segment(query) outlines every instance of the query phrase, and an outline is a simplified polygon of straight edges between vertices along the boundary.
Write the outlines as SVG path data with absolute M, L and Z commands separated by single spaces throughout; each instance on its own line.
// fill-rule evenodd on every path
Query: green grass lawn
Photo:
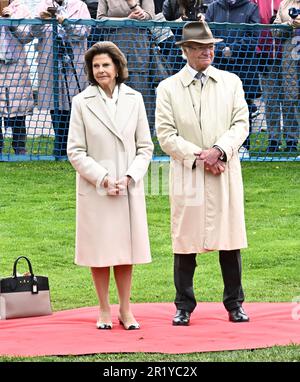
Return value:
M 53 309 L 58 310 L 97 305 L 97 300 L 88 268 L 73 265 L 75 229 L 75 174 L 69 162 L 21 162 L 17 163 L 0 163 L 0 276 L 5 277 L 11 274 L 13 262 L 18 256 L 25 255 L 29 257 L 37 274 L 49 276 Z M 243 171 L 245 190 L 245 206 L 249 248 L 243 251 L 243 283 L 246 295 L 246 301 L 263 301 L 268 302 L 291 301 L 300 296 L 300 271 L 299 260 L 300 238 L 300 210 L 299 206 L 300 194 L 300 163 L 243 163 Z M 167 164 L 156 165 L 151 168 L 151 178 L 157 180 L 158 186 L 148 181 L 147 190 L 152 190 L 153 195 L 147 195 L 148 217 L 153 263 L 135 267 L 132 294 L 132 302 L 173 302 L 174 292 L 172 271 L 173 261 L 170 238 L 168 197 L 165 191 L 167 187 Z M 300 361 L 300 345 L 293 345 L 260 350 L 207 353 L 196 353 L 184 355 L 139 354 L 101 354 L 92 356 L 72 357 L 38 357 L 31 360 L 39 361 L 225 361 Z M 223 288 L 217 253 L 209 253 L 198 257 L 198 265 L 195 276 L 195 292 L 199 301 L 221 301 Z M 117 303 L 115 285 L 111 282 L 111 303 Z M 1 357 L 0 361 L 10 361 L 15 358 Z M 19 268 L 25 271 L 25 264 Z

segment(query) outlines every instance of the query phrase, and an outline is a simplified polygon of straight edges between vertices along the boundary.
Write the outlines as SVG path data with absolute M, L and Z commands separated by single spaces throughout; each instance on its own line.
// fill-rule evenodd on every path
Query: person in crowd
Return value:
M 166 19 L 170 21 L 190 21 L 201 20 L 203 16 L 206 12 L 208 6 L 213 0 L 165 0 L 163 4 L 163 13 Z
M 98 5 L 98 1 L 92 0 L 83 0 L 84 4 L 85 2 L 87 6 L 91 16 L 91 18 L 96 19 L 97 17 L 97 11 Z
M 106 37 L 107 28 L 100 27 L 97 25 L 92 25 L 90 34 L 89 35 L 87 39 L 88 48 L 90 47 L 97 42 L 102 41 L 104 41 Z M 97 1 L 93 0 L 81 0 L 85 3 L 86 3 L 92 19 L 97 19 L 98 0 Z
M 172 74 L 177 72 L 176 66 L 177 52 L 175 45 L 176 40 L 173 32 L 171 28 L 162 26 L 158 26 L 156 27 L 150 27 L 151 45 L 152 50 L 151 55 L 152 60 L 151 65 L 153 69 L 151 73 L 153 87 L 157 87 L 158 83 Z M 162 12 L 163 0 L 154 0 L 155 10 L 155 15 L 153 21 L 163 22 L 167 21 Z
M 108 40 L 115 42 L 126 56 L 128 63 L 129 77 L 128 84 L 138 91 L 142 93 L 144 100 L 151 132 L 153 132 L 154 128 L 155 89 L 153 87 L 151 81 L 151 56 L 150 33 L 148 28 L 135 26 L 136 27 L 127 27 L 113 28 L 107 37 Z M 138 2 L 135 0 L 99 0 L 98 7 L 97 18 L 101 20 L 109 19 L 114 20 L 128 20 L 145 21 L 153 19 L 155 13 L 153 0 L 142 0 Z
M 295 153 L 299 150 L 297 148 L 299 137 L 299 125 L 298 121 L 299 115 L 299 77 L 298 73 L 299 69 L 298 65 L 299 59 L 299 51 L 298 47 L 300 39 L 299 31 L 300 27 L 300 16 L 293 18 L 290 17 L 289 12 L 289 8 L 295 8 L 299 10 L 299 1 L 295 0 L 283 0 L 280 4 L 274 23 L 275 24 L 279 24 L 288 25 L 293 27 L 293 31 L 275 30 L 274 35 L 281 38 L 282 42 L 282 76 L 283 80 L 282 83 L 284 111 L 285 117 L 283 127 L 283 138 L 286 143 L 285 152 Z M 280 124 L 278 123 L 275 128 L 274 124 L 269 136 L 271 145 L 277 151 L 281 142 L 281 138 Z M 273 87 L 273 91 L 275 94 L 275 90 Z
M 111 329 L 113 325 L 109 300 L 109 287 L 110 269 L 112 266 L 119 297 L 119 320 L 126 330 L 136 329 L 140 327 L 133 314 L 130 304 L 131 285 L 133 265 L 151 262 L 146 213 L 143 179 L 152 156 L 153 148 L 143 99 L 140 93 L 123 83 L 128 77 L 127 62 L 125 56 L 114 43 L 105 41 L 94 44 L 85 54 L 86 72 L 91 85 L 81 93 L 73 98 L 68 145 L 68 158 L 77 172 L 77 199 L 76 264 L 90 267 L 100 305 L 100 314 L 96 325 L 98 329 Z
M 215 65 L 220 69 L 230 71 L 236 73 L 241 79 L 243 83 L 246 99 L 249 109 L 249 132 L 251 135 L 252 129 L 252 120 L 251 116 L 257 109 L 254 100 L 261 96 L 261 92 L 257 67 L 256 47 L 258 40 L 258 36 L 256 32 L 235 29 L 225 30 L 220 30 L 216 31 L 216 36 L 221 35 L 224 39 L 224 43 L 217 47 L 215 61 Z M 245 24 L 259 23 L 259 13 L 257 5 L 248 0 L 216 0 L 208 6 L 205 18 L 206 22 L 212 22 L 247 23 Z M 241 147 L 240 152 L 242 158 L 249 158 L 250 140 L 250 134 Z
M 26 154 L 26 116 L 32 114 L 34 105 L 32 86 L 29 67 L 26 62 L 26 54 L 25 45 L 28 41 L 26 34 L 24 31 L 24 24 L 17 26 L 0 26 L 0 116 L 1 120 L 0 129 L 0 154 L 2 154 L 4 143 L 4 137 L 2 131 L 1 124 L 3 123 L 5 129 L 11 128 L 12 132 L 12 147 L 16 155 L 22 155 Z M 30 12 L 20 0 L 15 0 L 11 2 L 2 2 L 1 13 L 0 18 L 30 18 Z
M 177 42 L 182 49 L 188 63 L 180 72 L 161 82 L 157 88 L 156 117 L 157 138 L 163 151 L 170 156 L 170 195 L 172 244 L 174 255 L 174 279 L 176 291 L 175 304 L 177 309 L 173 321 L 173 325 L 189 325 L 190 317 L 196 306 L 196 300 L 193 288 L 193 279 L 196 266 L 196 254 L 212 251 L 218 251 L 224 284 L 223 302 L 232 322 L 248 322 L 249 318 L 242 307 L 244 296 L 241 279 L 241 258 L 240 249 L 247 247 L 243 200 L 243 188 L 241 168 L 238 152 L 240 146 L 247 136 L 249 127 L 248 110 L 241 81 L 235 74 L 219 70 L 211 65 L 214 58 L 215 45 L 223 40 L 214 38 L 207 22 L 189 22 L 183 27 L 182 40 Z
M 69 23 L 64 23 L 64 19 L 91 19 L 90 14 L 88 10 L 87 5 L 80 0 L 43 0 L 36 6 L 36 17 L 45 20 L 56 18 L 58 23 L 57 34 L 55 38 L 57 60 L 54 59 L 53 50 L 53 33 L 52 24 L 32 25 L 30 29 L 30 35 L 34 38 L 38 38 L 38 43 L 37 47 L 38 55 L 38 78 L 39 82 L 38 95 L 38 107 L 41 109 L 50 110 L 51 117 L 55 135 L 54 148 L 53 154 L 56 159 L 61 159 L 66 158 L 67 154 L 66 150 L 72 97 L 82 91 L 88 84 L 85 78 L 83 53 L 87 48 L 87 40 L 90 30 L 88 26 Z
M 184 21 L 188 21 L 202 20 L 205 13 L 207 9 L 208 4 L 212 2 L 212 0 L 165 0 L 163 4 L 163 14 L 167 21 L 176 21 L 180 22 Z M 172 62 L 172 66 L 174 69 L 174 74 L 182 68 L 185 64 L 185 62 L 181 55 L 181 51 L 178 47 L 174 45 L 175 41 L 174 41 L 169 49 L 170 54 Z M 176 40 L 180 40 L 181 36 L 181 28 L 173 28 L 173 32 Z
M 260 34 L 259 43 L 257 48 L 259 60 L 259 67 L 261 79 L 261 85 L 264 101 L 266 126 L 268 134 L 268 141 L 267 152 L 272 153 L 280 152 L 281 137 L 281 119 L 283 122 L 283 131 L 290 130 L 290 124 L 295 122 L 295 117 L 290 118 L 290 102 L 285 100 L 284 93 L 282 71 L 282 51 L 281 39 L 272 35 L 272 29 L 268 28 L 261 31 Z M 254 0 L 258 6 L 259 10 L 261 24 L 271 24 L 274 22 L 281 0 Z
M 178 0 L 164 0 L 162 8 L 162 12 L 167 21 L 174 21 L 179 20 L 181 16 L 180 13 Z

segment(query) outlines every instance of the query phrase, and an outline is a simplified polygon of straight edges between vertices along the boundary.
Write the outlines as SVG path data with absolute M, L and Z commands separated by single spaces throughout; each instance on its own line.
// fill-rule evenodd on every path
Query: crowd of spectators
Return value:
M 153 68 L 161 71 L 161 76 L 174 74 L 185 64 L 181 51 L 175 44 L 176 40 L 180 39 L 179 28 L 163 28 L 162 38 L 157 39 L 153 28 L 146 28 L 144 22 L 148 20 L 191 21 L 204 19 L 208 22 L 239 24 L 280 24 L 291 25 L 293 29 L 246 29 L 233 27 L 215 28 L 214 36 L 223 38 L 224 42 L 216 46 L 214 65 L 218 68 L 234 72 L 242 80 L 249 111 L 250 133 L 254 118 L 260 113 L 256 106 L 263 102 L 266 127 L 268 135 L 267 152 L 273 153 L 281 151 L 282 147 L 289 152 L 297 152 L 299 133 L 298 115 L 299 97 L 298 60 L 294 58 L 293 51 L 299 42 L 293 40 L 300 25 L 300 17 L 290 18 L 289 9 L 293 7 L 298 8 L 298 0 L 101 0 L 43 0 L 37 3 L 33 14 L 28 11 L 25 0 L 0 1 L 1 18 L 38 18 L 44 20 L 56 18 L 58 23 L 55 30 L 53 23 L 11 26 L 0 25 L 1 40 L 0 45 L 0 117 L 5 130 L 12 129 L 12 147 L 15 154 L 26 154 L 26 116 L 32 114 L 34 106 L 30 69 L 27 62 L 25 45 L 36 38 L 38 85 L 37 108 L 48 110 L 51 116 L 55 137 L 53 155 L 57 158 L 65 158 L 72 97 L 87 86 L 83 65 L 83 55 L 87 48 L 97 41 L 110 40 L 117 44 L 127 57 L 129 73 L 129 85 L 142 93 L 144 98 L 150 129 L 154 132 L 154 113 L 156 83 L 153 78 Z M 108 28 L 96 24 L 89 26 L 64 23 L 65 19 L 129 20 L 142 21 L 141 26 Z M 241 149 L 246 157 L 251 151 L 251 133 Z M 56 37 L 59 46 L 58 63 L 54 61 L 52 44 Z M 0 127 L 0 156 L 4 146 L 4 135 Z M 58 75 L 58 81 L 54 80 L 54 70 Z

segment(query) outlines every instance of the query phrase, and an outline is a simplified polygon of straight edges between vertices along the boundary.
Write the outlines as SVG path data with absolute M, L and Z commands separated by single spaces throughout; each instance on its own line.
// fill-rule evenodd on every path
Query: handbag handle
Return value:
M 20 259 L 24 258 L 27 262 L 29 269 L 29 271 L 31 275 L 31 277 L 35 277 L 34 276 L 31 263 L 29 259 L 28 258 L 24 256 L 21 256 L 17 258 L 14 263 L 13 270 L 13 277 L 17 277 L 17 264 Z

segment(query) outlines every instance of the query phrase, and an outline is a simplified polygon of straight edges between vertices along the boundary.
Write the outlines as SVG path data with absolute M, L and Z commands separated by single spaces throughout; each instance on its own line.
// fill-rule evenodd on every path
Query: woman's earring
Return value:
M 116 77 L 117 79 L 119 75 L 119 74 L 117 72 Z

